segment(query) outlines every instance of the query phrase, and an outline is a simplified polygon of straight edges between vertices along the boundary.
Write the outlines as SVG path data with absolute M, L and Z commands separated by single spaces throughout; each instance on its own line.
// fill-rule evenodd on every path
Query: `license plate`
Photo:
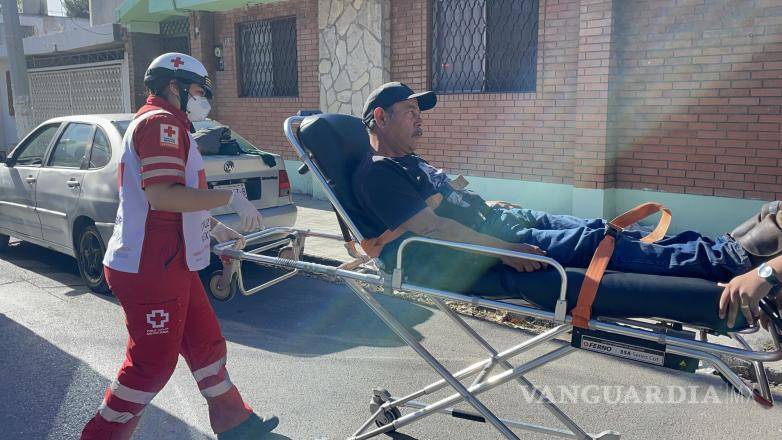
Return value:
M 240 183 L 240 184 L 218 185 L 217 185 L 213 188 L 220 189 L 231 190 L 235 193 L 237 193 L 243 196 L 243 197 L 247 198 L 247 194 L 246 190 L 245 185 Z

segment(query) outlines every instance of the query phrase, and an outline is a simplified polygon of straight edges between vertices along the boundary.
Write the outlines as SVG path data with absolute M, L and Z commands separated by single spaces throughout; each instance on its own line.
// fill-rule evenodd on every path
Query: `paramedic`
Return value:
M 97 413 L 84 428 L 81 439 L 129 439 L 144 409 L 170 379 L 181 352 L 207 404 L 211 427 L 221 439 L 256 439 L 274 429 L 278 423 L 277 417 L 261 418 L 245 403 L 226 371 L 226 345 L 214 312 L 206 296 L 197 271 L 206 267 L 210 259 L 210 235 L 220 242 L 236 239 L 243 246 L 242 236 L 208 215 L 210 209 L 229 204 L 239 214 L 244 232 L 261 228 L 261 216 L 245 196 L 225 190 L 207 189 L 202 159 L 191 136 L 192 122 L 205 119 L 209 111 L 212 85 L 204 66 L 196 59 L 182 53 L 167 53 L 153 60 L 146 72 L 144 82 L 151 94 L 126 131 L 123 141 L 124 152 L 118 169 L 119 207 L 113 235 L 108 243 L 104 263 L 108 283 L 124 310 L 129 337 L 125 359 L 116 378 L 107 390 Z

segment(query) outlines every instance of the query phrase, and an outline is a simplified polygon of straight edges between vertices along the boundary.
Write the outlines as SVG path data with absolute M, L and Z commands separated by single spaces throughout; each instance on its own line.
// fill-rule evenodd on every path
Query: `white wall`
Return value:
M 90 0 L 90 18 L 92 26 L 96 26 L 101 24 L 112 23 L 115 21 L 114 14 L 115 9 L 123 3 L 123 0 Z
M 46 14 L 48 9 L 47 0 L 22 0 L 22 7 L 21 12 L 24 14 L 33 14 L 37 15 L 42 14 Z

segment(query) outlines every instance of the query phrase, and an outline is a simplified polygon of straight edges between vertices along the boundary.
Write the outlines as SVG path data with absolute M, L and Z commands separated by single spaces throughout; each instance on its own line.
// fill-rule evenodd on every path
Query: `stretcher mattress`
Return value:
M 718 303 L 723 289 L 714 282 L 696 278 L 675 277 L 607 271 L 603 277 L 592 311 L 592 317 L 635 318 L 662 318 L 696 326 L 709 328 L 720 333 L 728 332 L 726 321 L 719 318 Z M 511 272 L 503 270 L 503 282 L 508 290 L 519 293 L 515 298 L 504 298 L 504 302 L 519 303 L 518 298 L 532 303 L 541 308 L 552 311 L 559 296 L 560 285 L 558 272 L 552 269 L 530 273 Z M 567 298 L 568 312 L 575 306 L 579 290 L 584 278 L 585 269 L 575 268 L 566 269 L 568 281 Z M 747 323 L 739 314 L 733 330 L 747 328 Z

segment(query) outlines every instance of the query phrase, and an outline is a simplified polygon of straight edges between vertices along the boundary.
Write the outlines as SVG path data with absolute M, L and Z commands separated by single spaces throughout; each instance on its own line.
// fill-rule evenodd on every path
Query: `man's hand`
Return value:
M 245 245 L 245 239 L 241 234 L 231 228 L 220 222 L 216 222 L 211 229 L 210 234 L 218 243 L 222 243 L 233 240 L 237 240 L 234 246 L 235 249 L 243 249 Z
M 770 292 L 771 285 L 758 276 L 756 272 L 753 270 L 742 275 L 735 277 L 725 286 L 719 302 L 719 313 L 720 319 L 725 319 L 727 313 L 727 324 L 730 329 L 734 326 L 737 314 L 740 309 L 748 323 L 753 323 L 756 316 L 760 315 L 759 303 L 762 298 Z
M 500 257 L 501 261 L 505 264 L 515 269 L 520 272 L 533 272 L 547 267 L 546 263 L 515 257 Z M 545 256 L 546 252 L 536 246 L 520 243 L 509 243 L 505 242 L 500 247 L 507 250 Z

